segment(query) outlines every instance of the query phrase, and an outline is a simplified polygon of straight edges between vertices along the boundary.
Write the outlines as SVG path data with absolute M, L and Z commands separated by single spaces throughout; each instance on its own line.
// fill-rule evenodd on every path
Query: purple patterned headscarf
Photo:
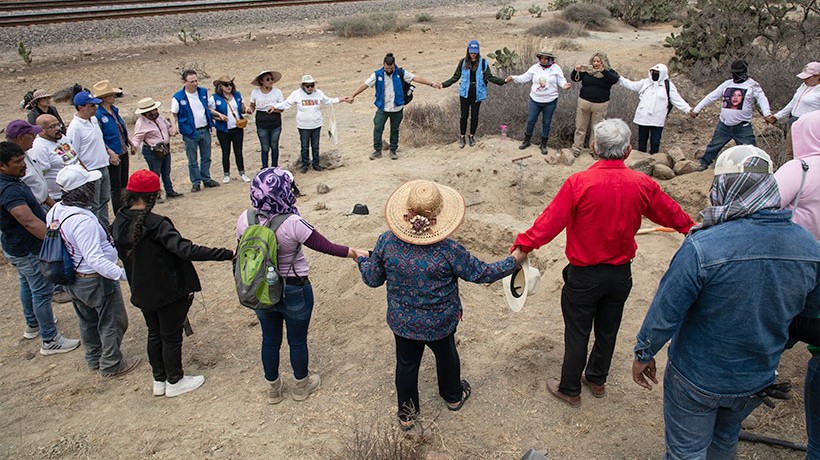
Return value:
M 290 213 L 299 214 L 298 210 L 295 205 L 296 199 L 292 191 L 291 186 L 293 180 L 292 176 L 289 172 L 278 167 L 272 167 L 261 170 L 252 181 L 251 187 L 250 198 L 252 204 L 259 214 L 269 218 L 281 214 Z

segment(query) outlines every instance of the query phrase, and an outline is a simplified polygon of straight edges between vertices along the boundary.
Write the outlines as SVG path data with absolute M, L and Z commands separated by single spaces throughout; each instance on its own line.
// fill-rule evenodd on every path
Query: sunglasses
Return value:
M 273 81 L 273 78 L 271 77 L 266 77 L 262 78 L 262 81 Z
M 315 87 L 315 84 L 311 83 L 309 84 L 304 84 L 304 86 L 308 88 L 312 88 Z

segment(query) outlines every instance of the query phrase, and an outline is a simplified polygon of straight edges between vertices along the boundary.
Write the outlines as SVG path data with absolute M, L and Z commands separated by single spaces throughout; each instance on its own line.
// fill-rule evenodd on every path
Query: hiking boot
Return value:
M 218 182 L 212 179 L 208 179 L 209 180 L 205 180 L 203 183 L 206 188 L 212 188 L 219 187 L 220 185 Z
M 26 325 L 25 330 L 23 336 L 24 339 L 33 339 L 39 337 L 39 326 L 32 326 Z
M 268 404 L 277 404 L 283 401 L 284 397 L 284 385 L 281 376 L 272 382 L 268 382 L 270 386 L 268 390 Z
M 201 184 L 199 183 L 195 183 L 197 184 L 193 184 L 191 188 L 191 192 L 199 192 L 201 189 Z
M 470 134 L 468 138 L 468 143 L 470 147 L 474 147 L 475 145 L 475 140 L 474 135 Z
M 173 384 L 167 382 L 165 389 L 165 397 L 175 397 L 191 391 L 195 390 L 203 385 L 205 380 L 205 376 L 191 376 L 185 375 L 177 382 Z
M 396 150 L 390 150 L 389 156 L 391 160 L 396 160 L 398 159 L 397 155 Z
M 700 163 L 696 170 L 697 172 L 701 172 L 706 170 L 708 167 L 708 165 L 706 164 Z
M 382 155 L 381 151 L 377 150 L 375 150 L 370 154 L 369 158 L 370 160 L 374 160 L 382 157 Z
M 571 151 L 572 153 L 575 158 L 577 158 L 580 156 L 581 152 L 581 150 L 577 148 L 573 147 L 572 146 Z
M 547 139 L 542 139 L 540 145 L 540 151 L 542 155 L 546 155 L 548 154 Z
M 47 342 L 44 341 L 40 350 L 40 354 L 45 356 L 69 352 L 79 347 L 80 341 L 76 339 L 69 339 L 64 337 L 58 332 L 52 340 Z
M 152 390 L 153 396 L 164 396 L 166 392 L 166 382 L 164 381 L 153 381 L 153 388 Z
M 294 387 L 292 391 L 292 398 L 296 401 L 302 401 L 308 398 L 308 396 L 319 388 L 321 381 L 319 374 L 309 374 L 308 376 L 302 379 L 294 379 Z
M 68 303 L 72 301 L 72 298 L 70 294 L 66 291 L 58 291 L 53 294 L 52 298 L 52 302 L 54 303 L 58 303 L 62 304 L 64 303 Z
M 518 148 L 522 150 L 525 149 L 531 145 L 531 135 L 525 135 L 524 139 Z
M 122 358 L 119 369 L 113 373 L 107 374 L 100 374 L 104 378 L 110 378 L 122 376 L 128 373 L 137 367 L 141 362 L 141 358 L 132 358 L 128 360 Z
M 463 149 L 466 145 L 466 140 L 464 135 L 461 135 L 459 141 L 459 148 Z

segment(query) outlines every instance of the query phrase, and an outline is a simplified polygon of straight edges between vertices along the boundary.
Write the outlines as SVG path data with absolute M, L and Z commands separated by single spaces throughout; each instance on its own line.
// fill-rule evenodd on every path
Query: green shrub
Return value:
M 429 22 L 433 19 L 431 15 L 427 13 L 420 13 L 416 15 L 416 21 L 421 23 L 422 22 Z
M 497 70 L 509 71 L 517 67 L 521 60 L 519 54 L 515 51 L 513 51 L 506 47 L 487 54 L 487 57 L 496 61 L 492 64 Z
M 564 9 L 565 8 L 570 5 L 574 4 L 578 2 L 578 0 L 556 0 L 549 6 L 549 10 L 555 11 Z
M 540 18 L 542 14 L 543 10 L 540 6 L 533 4 L 528 9 L 529 14 L 533 17 Z
M 581 46 L 577 42 L 571 39 L 563 39 L 558 41 L 555 45 L 556 49 L 571 51 L 581 51 Z
M 496 19 L 510 20 L 517 10 L 511 5 L 507 5 L 499 9 L 496 15 Z
M 613 0 L 608 4 L 608 8 L 613 17 L 622 19 L 626 23 L 635 27 L 650 23 L 666 22 L 670 20 L 680 7 L 678 2 L 663 0 Z
M 542 37 L 557 37 L 561 36 L 578 37 L 584 37 L 590 34 L 583 28 L 560 19 L 553 19 L 551 20 L 542 22 L 529 28 L 527 32 L 531 35 Z
M 593 30 L 607 30 L 610 25 L 610 11 L 605 7 L 596 3 L 576 3 L 566 7 L 561 13 L 563 18 L 568 21 L 582 24 L 587 27 Z
M 190 43 L 197 44 L 202 40 L 202 36 L 196 29 L 194 26 L 182 28 L 177 34 L 177 38 L 186 46 Z
M 26 47 L 23 41 L 18 41 L 17 52 L 26 65 L 30 65 L 32 62 L 31 47 Z
M 330 29 L 343 37 L 360 37 L 376 35 L 387 32 L 397 32 L 407 29 L 409 25 L 404 21 L 397 19 L 396 13 L 372 13 L 368 15 L 360 15 L 333 20 L 330 24 Z

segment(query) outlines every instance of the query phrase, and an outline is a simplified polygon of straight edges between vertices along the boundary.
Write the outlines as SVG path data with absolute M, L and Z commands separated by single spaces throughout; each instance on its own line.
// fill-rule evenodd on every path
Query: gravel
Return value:
M 347 3 L 229 10 L 221 12 L 159 16 L 43 25 L 36 27 L 0 28 L 0 60 L 20 60 L 16 55 L 17 43 L 21 41 L 34 50 L 35 56 L 46 56 L 58 53 L 77 53 L 105 41 L 115 48 L 146 41 L 157 44 L 178 42 L 177 34 L 182 29 L 194 29 L 205 39 L 251 33 L 297 33 L 305 29 L 304 21 L 318 21 L 377 11 L 383 12 L 390 11 L 413 19 L 416 10 L 433 9 L 462 6 L 480 3 L 474 0 L 373 0 Z

